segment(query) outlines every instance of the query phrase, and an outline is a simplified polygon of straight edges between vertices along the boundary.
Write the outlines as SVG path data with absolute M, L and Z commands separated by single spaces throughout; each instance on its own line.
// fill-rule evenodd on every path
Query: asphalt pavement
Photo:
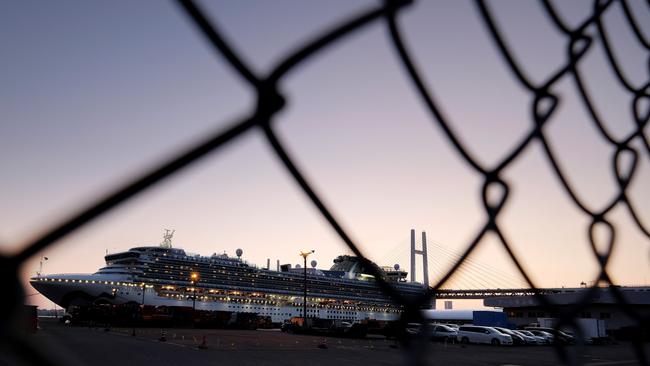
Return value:
M 330 338 L 282 333 L 276 330 L 247 330 L 124 328 L 103 328 L 71 327 L 52 321 L 41 321 L 41 330 L 27 336 L 49 359 L 57 361 L 63 365 L 88 365 L 105 366 L 138 365 L 156 366 L 177 365 L 250 365 L 254 366 L 275 365 L 325 365 L 330 366 L 353 365 L 395 365 L 410 364 L 420 353 L 424 365 L 561 365 L 561 360 L 553 346 L 515 347 L 497 347 L 486 345 L 464 345 L 427 342 L 421 342 L 408 347 L 380 337 L 360 339 Z M 626 365 L 639 364 L 629 343 L 616 345 L 567 347 L 568 357 L 589 366 Z M 16 363 L 21 357 L 10 347 L 1 347 L 0 352 L 0 365 Z M 166 341 L 159 341 L 163 333 Z M 650 347 L 646 346 L 646 352 L 650 354 Z

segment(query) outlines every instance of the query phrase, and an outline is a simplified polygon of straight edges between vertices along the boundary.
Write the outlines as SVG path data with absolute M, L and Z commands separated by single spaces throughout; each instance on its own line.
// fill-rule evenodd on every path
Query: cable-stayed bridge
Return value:
M 581 287 L 538 288 L 534 289 L 522 278 L 480 261 L 470 258 L 462 258 L 462 254 L 435 242 L 427 242 L 426 233 L 422 232 L 421 240 L 418 246 L 415 230 L 411 230 L 410 250 L 408 254 L 410 261 L 410 282 L 420 282 L 426 287 L 430 287 L 436 278 L 442 278 L 447 267 L 461 260 L 462 264 L 450 280 L 435 292 L 435 299 L 482 299 L 494 297 L 504 297 L 531 296 L 537 294 L 545 295 L 580 292 L 585 290 Z M 384 260 L 396 260 L 396 263 L 404 259 L 407 246 L 403 241 L 390 252 L 386 254 Z M 418 262 L 420 262 L 422 270 L 418 270 Z M 416 260 L 417 255 L 421 256 L 421 261 Z
M 583 288 L 540 288 L 534 289 L 530 288 L 502 289 L 496 288 L 498 289 L 469 289 L 465 290 L 445 289 L 441 289 L 436 292 L 435 299 L 483 299 L 489 297 L 501 297 L 524 296 L 531 296 L 537 294 L 541 294 L 545 295 L 568 292 L 572 292 L 584 290 Z

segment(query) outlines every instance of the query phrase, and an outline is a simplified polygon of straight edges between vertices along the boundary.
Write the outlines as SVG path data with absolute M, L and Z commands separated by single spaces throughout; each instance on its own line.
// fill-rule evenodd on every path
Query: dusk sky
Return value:
M 173 1 L 0 1 L 0 167 L 0 250 L 10 253 L 96 198 L 249 113 L 255 104 L 255 93 L 212 48 Z M 466 247 L 485 221 L 480 195 L 482 179 L 460 158 L 422 103 L 392 47 L 385 22 L 377 21 L 323 51 L 289 74 L 280 86 L 289 103 L 275 118 L 278 134 L 318 192 L 366 254 L 381 265 L 400 264 L 408 270 L 409 229 L 427 232 L 428 240 L 456 252 Z M 299 264 L 299 249 L 315 249 L 319 267 L 329 268 L 335 256 L 349 251 L 286 172 L 259 131 L 253 131 L 41 252 L 49 258 L 44 273 L 88 273 L 103 267 L 105 253 L 160 243 L 164 229 L 175 229 L 174 246 L 206 255 L 243 249 L 245 260 L 263 266 L 267 261 Z M 418 1 L 398 16 L 407 43 L 445 115 L 470 149 L 485 164 L 493 166 L 532 125 L 529 108 L 532 96 L 518 84 L 493 43 L 472 1 Z M 587 239 L 589 219 L 570 201 L 537 142 L 502 176 L 513 188 L 499 223 L 534 280 L 542 287 L 576 287 L 595 278 L 598 269 Z M 290 51 L 343 18 L 377 5 L 377 1 L 281 1 L 199 1 L 238 52 L 260 73 L 267 72 Z M 591 208 L 601 208 L 617 191 L 611 168 L 613 148 L 598 134 L 569 77 L 554 88 L 562 104 L 547 125 L 548 138 L 571 182 Z M 566 60 L 566 40 L 545 15 L 540 3 L 516 1 L 488 2 L 518 60 L 535 81 L 544 80 Z M 620 86 L 597 40 L 579 66 L 601 116 L 616 136 L 624 136 L 635 127 L 629 108 L 633 97 Z M 650 245 L 622 206 L 608 216 L 617 227 L 617 245 L 609 267 L 613 280 L 622 285 L 650 284 Z M 650 80 L 648 57 L 627 25 L 619 4 L 615 4 L 604 20 L 627 77 L 638 86 Z M 650 227 L 650 156 L 636 144 L 640 153 L 639 169 L 628 192 L 643 221 Z M 498 242 L 489 236 L 471 258 L 519 278 Z M 576 25 L 592 11 L 592 1 L 556 2 L 567 23 Z M 629 2 L 639 24 L 650 39 L 650 8 L 643 0 Z M 38 269 L 37 255 L 22 267 L 24 281 Z M 432 249 L 443 267 L 432 268 L 432 281 L 452 263 Z M 32 296 L 28 301 L 50 307 L 44 297 Z M 449 286 L 466 284 L 457 277 Z

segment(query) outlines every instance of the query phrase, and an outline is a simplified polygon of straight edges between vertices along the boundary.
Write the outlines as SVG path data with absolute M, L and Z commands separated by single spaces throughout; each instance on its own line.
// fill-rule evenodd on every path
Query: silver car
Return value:
M 492 327 L 469 325 L 464 325 L 459 328 L 457 336 L 457 340 L 463 344 L 474 343 L 485 343 L 495 345 L 512 345 L 513 343 L 512 338 L 508 335 L 502 333 Z
M 431 327 L 431 339 L 433 340 L 444 341 L 455 342 L 458 334 L 457 330 L 445 325 L 433 324 Z
M 514 332 L 522 336 L 525 340 L 527 344 L 536 345 L 544 344 L 545 342 L 543 338 L 535 336 L 535 335 L 524 330 L 514 330 Z
M 526 330 L 520 330 L 520 332 L 521 332 L 532 337 L 536 340 L 537 344 L 541 344 L 539 345 L 545 344 L 547 343 L 545 338 L 541 336 L 536 335 L 530 331 Z
M 550 333 L 544 331 L 536 330 L 527 330 L 527 332 L 531 333 L 534 335 L 543 339 L 545 344 L 552 344 L 554 341 L 554 335 Z

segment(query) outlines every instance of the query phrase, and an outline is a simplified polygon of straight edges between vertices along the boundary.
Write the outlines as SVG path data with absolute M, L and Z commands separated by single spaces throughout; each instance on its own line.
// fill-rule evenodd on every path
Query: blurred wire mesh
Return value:
M 616 245 L 615 227 L 609 218 L 611 212 L 620 207 L 626 210 L 640 232 L 650 240 L 650 228 L 641 219 L 627 191 L 638 169 L 639 159 L 650 158 L 650 145 L 645 129 L 650 117 L 650 80 L 630 80 L 621 69 L 619 56 L 614 52 L 603 16 L 614 7 L 620 7 L 640 47 L 644 49 L 650 60 L 650 37 L 644 35 L 627 1 L 594 0 L 591 14 L 576 26 L 569 26 L 550 0 L 541 0 L 540 7 L 549 21 L 566 40 L 566 59 L 540 82 L 535 82 L 526 72 L 508 44 L 488 2 L 477 0 L 474 5 L 481 20 L 512 75 L 530 96 L 530 126 L 527 132 L 495 166 L 482 165 L 454 130 L 421 75 L 402 36 L 399 19 L 401 10 L 410 6 L 412 2 L 403 0 L 386 0 L 369 10 L 353 15 L 290 52 L 266 75 L 257 74 L 241 56 L 235 52 L 213 21 L 191 0 L 179 0 L 179 10 L 191 19 L 214 51 L 226 60 L 236 75 L 257 94 L 256 107 L 242 120 L 234 121 L 225 129 L 162 164 L 142 173 L 139 178 L 88 204 L 85 209 L 71 216 L 38 238 L 28 243 L 14 256 L 0 258 L 1 277 L 12 289 L 13 301 L 0 301 L 0 309 L 3 317 L 1 334 L 12 346 L 17 356 L 33 363 L 58 364 L 65 361 L 45 357 L 39 349 L 21 337 L 12 321 L 24 298 L 18 275 L 20 264 L 40 251 L 114 208 L 202 158 L 256 129 L 263 131 L 269 145 L 307 197 L 351 251 L 364 261 L 368 261 L 360 246 L 354 242 L 300 170 L 277 136 L 274 127 L 274 116 L 285 107 L 285 99 L 277 85 L 300 64 L 319 55 L 322 50 L 371 24 L 382 23 L 387 27 L 395 54 L 421 100 L 430 113 L 432 125 L 442 130 L 448 141 L 470 169 L 482 176 L 481 190 L 485 220 L 454 266 L 417 299 L 405 298 L 371 265 L 367 266 L 374 274 L 382 291 L 404 307 L 403 323 L 421 320 L 420 309 L 429 303 L 489 234 L 495 235 L 532 290 L 538 287 L 513 252 L 509 240 L 498 225 L 498 218 L 509 197 L 510 186 L 501 176 L 534 142 L 542 146 L 545 157 L 570 201 L 589 219 L 589 245 L 601 272 L 592 287 L 574 307 L 557 308 L 541 293 L 536 293 L 536 298 L 547 311 L 557 314 L 560 320 L 558 326 L 575 326 L 575 320 L 597 294 L 597 286 L 614 285 L 607 270 L 607 264 Z M 597 131 L 611 149 L 611 169 L 617 179 L 617 193 L 608 204 L 597 210 L 591 209 L 582 201 L 561 167 L 560 158 L 551 146 L 545 128 L 553 119 L 560 99 L 554 86 L 568 79 L 575 88 Z M 616 137 L 602 120 L 586 87 L 579 66 L 597 42 L 603 48 L 611 71 L 628 94 L 634 128 L 624 137 Z M 608 286 L 619 308 L 636 321 L 640 328 L 647 328 L 650 320 L 630 306 L 616 286 Z M 409 360 L 415 364 L 420 364 L 426 351 L 421 342 L 404 341 L 411 352 Z M 577 362 L 570 349 L 558 344 L 555 349 L 564 363 Z M 633 347 L 640 363 L 649 364 L 640 340 L 636 340 Z M 604 231 L 610 235 L 603 250 L 595 231 Z

